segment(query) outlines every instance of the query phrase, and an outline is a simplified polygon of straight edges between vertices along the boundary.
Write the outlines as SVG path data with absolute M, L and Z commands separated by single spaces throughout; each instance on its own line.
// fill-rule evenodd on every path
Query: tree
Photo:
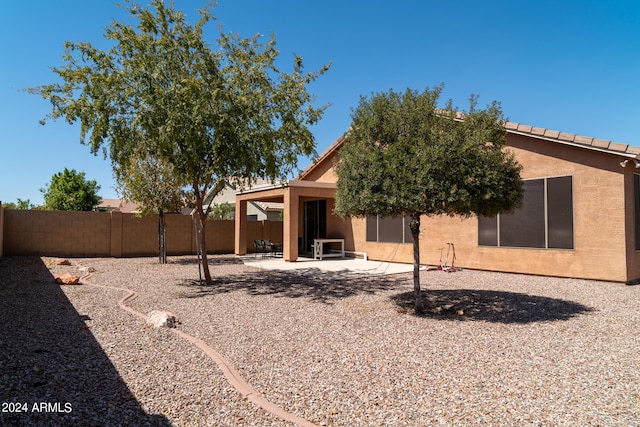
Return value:
M 107 52 L 87 43 L 66 43 L 63 67 L 53 69 L 63 82 L 29 89 L 52 103 L 52 111 L 46 118 L 55 119 L 63 117 L 69 122 L 81 121 L 81 138 L 95 154 L 101 147 L 115 165 L 126 163 L 136 147 L 143 143 L 153 156 L 171 165 L 176 175 L 189 186 L 199 219 L 199 238 L 206 281 L 212 283 L 206 257 L 205 226 L 210 207 L 203 204 L 208 193 L 222 190 L 225 177 L 249 184 L 259 177 L 275 180 L 289 176 L 297 166 L 297 157 L 315 155 L 315 141 L 308 127 L 321 119 L 325 107 L 313 108 L 313 98 L 307 91 L 307 86 L 327 70 L 328 65 L 315 72 L 304 72 L 302 58 L 295 54 L 292 73 L 281 72 L 276 65 L 278 53 L 274 36 L 262 45 L 259 35 L 247 38 L 221 32 L 214 51 L 203 38 L 203 27 L 214 18 L 210 7 L 202 9 L 196 25 L 188 24 L 183 14 L 161 0 L 152 0 L 148 10 L 128 1 L 127 9 L 137 22 L 137 27 L 114 21 L 106 30 L 106 38 L 114 44 Z
M 420 289 L 419 266 L 420 262 L 419 237 L 421 216 L 454 215 L 469 216 L 473 214 L 494 216 L 498 213 L 513 211 L 522 201 L 521 167 L 510 152 L 504 150 L 506 141 L 503 115 L 499 104 L 494 102 L 484 110 L 476 109 L 477 97 L 471 95 L 469 111 L 463 114 L 458 113 L 449 100 L 444 109 L 438 109 L 438 102 L 443 86 L 431 90 L 427 88 L 423 93 L 408 89 L 404 93 L 390 92 L 374 94 L 371 98 L 362 97 L 358 106 L 352 113 L 352 124 L 335 170 L 338 176 L 335 211 L 340 215 L 362 217 L 369 215 L 410 217 L 410 228 L 413 239 L 414 266 L 413 277 L 417 314 L 423 311 Z
M 214 203 L 211 208 L 210 217 L 215 220 L 223 220 L 230 219 L 231 214 L 235 212 L 235 206 L 230 203 L 223 202 L 225 203 Z
M 9 209 L 28 210 L 34 209 L 36 207 L 30 201 L 30 199 L 23 200 L 19 198 L 17 198 L 17 202 L 15 203 L 10 202 L 5 204 L 4 203 L 4 207 Z
M 23 200 L 19 198 L 17 198 L 16 209 L 23 210 L 30 210 L 35 208 L 35 204 L 34 206 L 30 201 L 30 199 Z
M 174 212 L 185 206 L 185 184 L 174 172 L 173 166 L 164 160 L 148 152 L 146 146 L 142 145 L 135 149 L 131 156 L 119 164 L 114 164 L 114 175 L 120 191 L 126 200 L 138 202 L 141 206 L 141 215 L 146 215 L 152 213 L 158 213 L 159 218 L 158 231 L 159 261 L 162 265 L 167 263 L 166 244 L 166 227 L 165 212 Z
M 63 172 L 59 172 L 53 175 L 49 184 L 44 188 L 40 190 L 43 194 L 46 209 L 55 210 L 78 211 L 90 211 L 102 201 L 97 193 L 100 187 L 95 180 L 85 180 L 85 172 L 77 172 L 75 169 L 69 170 L 66 167 Z

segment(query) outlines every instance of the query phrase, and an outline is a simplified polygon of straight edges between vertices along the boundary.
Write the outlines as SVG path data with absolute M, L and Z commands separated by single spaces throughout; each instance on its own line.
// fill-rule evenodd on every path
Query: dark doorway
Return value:
M 303 228 L 302 245 L 300 248 L 300 253 L 307 256 L 311 255 L 313 250 L 313 240 L 319 238 L 326 238 L 326 200 L 303 201 Z

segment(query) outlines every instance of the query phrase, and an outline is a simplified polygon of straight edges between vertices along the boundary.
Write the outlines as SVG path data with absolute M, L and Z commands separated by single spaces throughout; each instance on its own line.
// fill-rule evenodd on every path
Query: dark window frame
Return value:
M 377 216 L 366 216 L 366 241 L 374 243 L 386 243 L 413 244 L 413 239 L 409 226 L 411 220 L 410 216 L 385 217 Z
M 488 247 L 569 250 L 575 250 L 574 209 L 574 191 L 572 175 L 564 175 L 524 180 L 525 188 L 525 199 L 522 206 L 512 214 L 478 218 L 478 245 Z

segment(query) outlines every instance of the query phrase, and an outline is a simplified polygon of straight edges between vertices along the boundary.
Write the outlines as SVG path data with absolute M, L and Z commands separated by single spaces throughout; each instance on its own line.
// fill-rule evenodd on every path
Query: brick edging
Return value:
M 289 412 L 277 405 L 267 400 L 248 383 L 239 373 L 232 364 L 227 361 L 222 355 L 203 341 L 185 332 L 175 328 L 169 330 L 182 338 L 186 339 L 202 351 L 217 364 L 229 382 L 243 397 L 264 410 L 284 420 L 295 424 L 300 427 L 318 427 L 318 425 Z M 87 281 L 93 273 L 89 272 L 80 278 L 83 284 L 95 287 L 127 292 L 125 296 L 118 301 L 118 305 L 121 309 L 146 322 L 146 317 L 143 313 L 136 311 L 125 304 L 138 297 L 138 293 L 129 289 L 125 288 L 94 284 Z

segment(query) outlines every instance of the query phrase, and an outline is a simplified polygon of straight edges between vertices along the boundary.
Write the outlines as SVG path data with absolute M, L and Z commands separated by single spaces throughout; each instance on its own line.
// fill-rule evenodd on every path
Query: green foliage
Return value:
M 128 1 L 126 7 L 137 26 L 115 21 L 107 27 L 105 37 L 113 46 L 108 50 L 101 50 L 89 43 L 65 43 L 64 66 L 52 68 L 62 82 L 28 89 L 51 102 L 52 110 L 47 119 L 65 118 L 69 123 L 80 121 L 82 141 L 96 154 L 101 148 L 116 167 L 125 165 L 141 144 L 152 157 L 170 164 L 178 180 L 188 184 L 203 227 L 208 211 L 202 204 L 209 191 L 217 189 L 221 180 L 230 177 L 249 183 L 256 178 L 285 178 L 296 168 L 298 157 L 315 155 L 315 141 L 308 127 L 321 119 L 325 107 L 313 108 L 313 98 L 307 91 L 307 86 L 327 70 L 328 65 L 316 72 L 304 72 L 301 58 L 295 55 L 292 73 L 284 73 L 275 66 L 278 53 L 274 36 L 262 44 L 259 36 L 243 38 L 236 34 L 220 34 L 215 50 L 203 39 L 203 28 L 214 17 L 210 7 L 203 8 L 196 24 L 187 23 L 184 14 L 161 0 L 153 0 L 147 9 Z M 206 257 L 205 233 L 202 228 L 200 239 L 203 257 Z M 205 268 L 208 283 L 210 278 Z
M 63 172 L 60 172 L 53 175 L 51 181 L 45 188 L 40 190 L 44 194 L 45 208 L 52 210 L 83 211 L 91 211 L 101 200 L 97 193 L 100 187 L 95 180 L 85 180 L 85 172 L 76 172 L 75 168 L 69 171 L 66 167 Z
M 519 165 L 512 154 L 505 150 L 506 138 L 503 115 L 499 104 L 495 102 L 483 110 L 477 109 L 477 97 L 471 95 L 469 111 L 460 115 L 449 100 L 444 109 L 437 108 L 443 85 L 431 90 L 427 89 L 422 93 L 409 89 L 402 93 L 392 92 L 375 94 L 370 98 L 362 97 L 352 116 L 352 124 L 335 170 L 338 177 L 335 210 L 338 215 L 363 217 L 369 215 L 392 216 L 407 215 L 411 217 L 410 227 L 413 238 L 414 264 L 413 276 L 417 314 L 423 311 L 420 288 L 420 221 L 422 215 L 492 215 L 513 210 L 522 202 L 523 190 Z
M 30 201 L 30 199 L 23 200 L 19 198 L 17 198 L 16 209 L 23 210 L 30 210 L 35 208 L 35 204 L 34 206 Z
M 141 145 L 136 147 L 128 158 L 113 164 L 114 175 L 120 191 L 127 200 L 136 202 L 141 205 L 141 215 L 159 213 L 159 226 L 158 230 L 160 263 L 167 264 L 166 231 L 166 223 L 163 212 L 174 212 L 185 206 L 185 184 L 175 172 L 173 166 L 165 160 L 149 152 L 148 147 Z
M 340 153 L 341 159 L 336 168 L 338 179 L 335 211 L 341 215 L 364 216 L 372 214 L 387 216 L 410 215 L 416 217 L 423 215 L 491 215 L 512 210 L 518 206 L 522 198 L 522 183 L 519 175 L 521 168 L 510 152 L 503 150 L 506 143 L 503 117 L 499 104 L 495 102 L 483 111 L 476 108 L 477 98 L 471 97 L 469 111 L 460 116 L 449 101 L 445 109 L 438 109 L 438 102 L 442 89 L 440 85 L 433 90 L 379 93 L 369 98 L 362 97 L 352 116 L 353 122 L 345 143 Z
M 31 203 L 29 199 L 23 200 L 19 198 L 17 198 L 17 202 L 15 203 L 10 202 L 8 203 L 3 204 L 2 206 L 8 209 L 27 210 L 35 209 L 37 207 Z
M 210 218 L 216 220 L 225 220 L 232 219 L 231 215 L 235 210 L 235 205 L 228 203 L 216 203 L 212 205 L 210 214 L 209 215 Z
M 145 146 L 140 146 L 135 149 L 130 157 L 126 159 L 126 163 L 114 164 L 114 175 L 120 192 L 126 200 L 134 201 L 141 205 L 141 215 L 153 213 L 174 212 L 185 206 L 185 184 L 174 171 L 173 166 L 165 160 L 148 152 Z

